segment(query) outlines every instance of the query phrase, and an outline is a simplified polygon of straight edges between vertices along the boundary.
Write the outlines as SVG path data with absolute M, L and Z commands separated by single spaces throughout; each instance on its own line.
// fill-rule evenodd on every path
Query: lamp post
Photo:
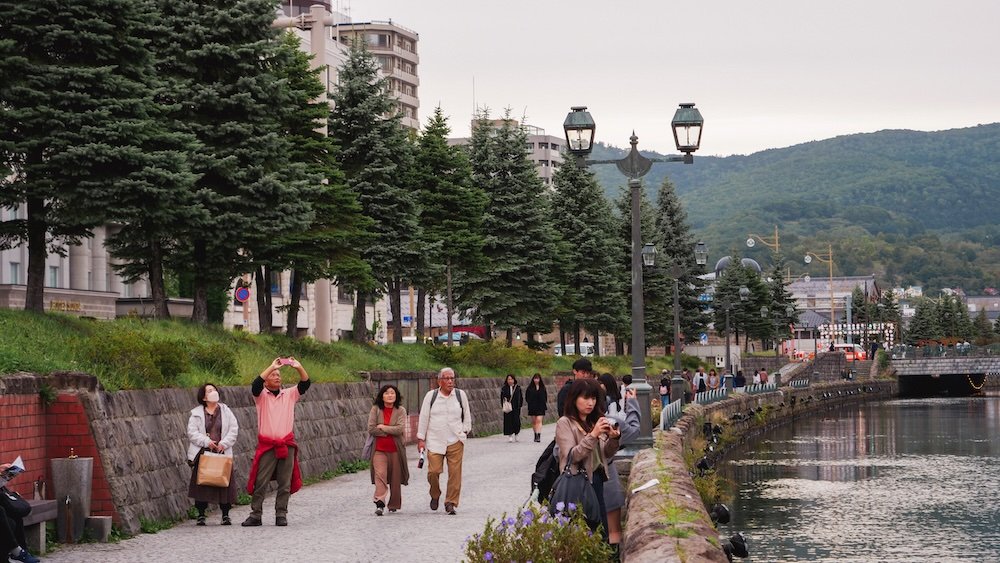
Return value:
M 678 263 L 673 265 L 671 272 L 674 282 L 673 305 L 673 321 L 674 325 L 673 336 L 673 366 L 675 374 L 679 374 L 682 369 L 681 354 L 679 288 L 679 280 L 685 271 L 682 264 Z M 707 248 L 704 242 L 698 242 L 695 248 L 695 253 L 696 263 L 700 266 L 704 266 L 707 261 Z
M 736 305 L 726 300 L 721 303 L 725 313 L 725 369 L 727 374 L 733 374 L 732 368 L 730 344 L 730 310 Z M 750 290 L 745 285 L 740 287 L 739 292 L 739 297 L 741 302 L 746 302 L 750 294 Z
M 796 311 L 792 305 L 786 305 L 784 312 L 784 318 L 781 311 L 769 311 L 768 306 L 762 306 L 760 310 L 761 317 L 765 319 L 769 317 L 769 312 L 774 327 L 773 342 L 775 349 L 775 356 L 778 357 L 778 333 L 779 319 L 790 319 Z
M 830 301 L 830 333 L 832 339 L 833 327 L 836 321 L 833 282 L 833 273 L 834 259 L 832 251 L 832 243 L 828 243 L 828 251 L 825 253 L 817 253 L 807 252 L 804 258 L 805 264 L 810 264 L 814 258 L 829 265 L 829 279 Z
M 587 155 L 592 151 L 596 124 L 585 106 L 574 106 L 563 122 L 568 152 L 576 157 L 578 165 L 615 164 L 620 172 L 627 177 L 631 197 L 632 287 L 632 333 L 631 338 L 633 386 L 637 392 L 641 412 L 640 435 L 635 442 L 637 448 L 652 446 L 652 432 L 650 406 L 651 387 L 646 380 L 641 253 L 644 246 L 641 241 L 640 178 L 650 170 L 653 162 L 674 162 L 693 163 L 693 153 L 698 150 L 704 121 L 700 113 L 692 103 L 683 103 L 676 111 L 671 123 L 676 146 L 681 154 L 659 159 L 650 159 L 643 156 L 637 150 L 638 138 L 634 132 L 630 138 L 631 150 L 624 158 L 617 160 L 587 160 Z

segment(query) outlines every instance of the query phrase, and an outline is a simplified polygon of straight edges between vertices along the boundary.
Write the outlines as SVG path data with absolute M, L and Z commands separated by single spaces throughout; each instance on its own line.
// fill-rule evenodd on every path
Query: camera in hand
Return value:
M 609 419 L 609 423 L 612 429 L 618 429 L 619 425 L 619 421 L 616 419 Z
M 280 365 L 291 365 L 293 361 L 291 358 L 279 358 L 278 362 L 279 362 Z
M 420 454 L 417 464 L 417 469 L 422 469 L 424 465 L 425 459 L 425 455 L 423 451 L 421 451 Z

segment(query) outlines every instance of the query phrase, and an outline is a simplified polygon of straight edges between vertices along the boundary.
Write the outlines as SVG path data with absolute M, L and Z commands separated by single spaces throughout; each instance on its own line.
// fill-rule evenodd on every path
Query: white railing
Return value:
M 777 384 L 774 382 L 768 382 L 770 383 L 762 384 L 748 385 L 742 388 L 741 392 L 749 394 L 756 394 L 777 391 Z
M 682 408 L 683 404 L 681 398 L 670 403 L 662 409 L 661 413 L 660 430 L 665 430 L 671 427 L 681 417 L 683 409 Z
M 793 388 L 808 388 L 810 384 L 810 380 L 807 378 L 801 378 L 799 379 L 795 379 L 789 382 L 789 386 Z
M 707 405 L 727 398 L 729 394 L 727 388 L 720 388 L 718 389 L 710 390 L 698 393 L 695 394 L 695 403 L 703 405 Z

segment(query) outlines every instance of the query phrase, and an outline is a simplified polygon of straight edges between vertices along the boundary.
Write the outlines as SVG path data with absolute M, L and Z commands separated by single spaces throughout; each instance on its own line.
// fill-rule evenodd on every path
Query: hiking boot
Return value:
M 380 500 L 376 500 L 375 503 L 376 507 L 375 514 L 378 516 L 382 516 L 384 513 L 385 504 L 384 502 Z
M 241 526 L 245 527 L 262 526 L 262 520 L 258 517 L 251 516 L 246 517 L 248 518 L 242 522 Z
M 205 515 L 199 515 L 197 518 L 197 526 L 205 526 L 206 524 L 206 519 Z
M 445 505 L 445 512 L 449 515 L 456 515 L 455 504 L 446 502 Z
M 430 503 L 430 509 L 434 511 L 438 510 L 439 504 L 439 499 L 437 498 L 431 498 Z
M 286 516 L 276 516 L 275 521 L 275 525 L 278 526 L 287 526 L 288 524 Z

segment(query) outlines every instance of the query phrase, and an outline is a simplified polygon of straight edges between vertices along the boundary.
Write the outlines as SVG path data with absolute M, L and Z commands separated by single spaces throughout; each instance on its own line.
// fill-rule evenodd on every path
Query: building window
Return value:
M 552 143 L 550 146 L 551 150 L 558 151 L 560 147 L 558 144 Z
M 389 56 L 381 55 L 376 56 L 376 57 L 384 74 L 391 74 L 393 66 L 392 60 Z
M 20 262 L 9 262 L 10 269 L 9 278 L 9 283 L 14 284 L 21 284 L 20 267 Z
M 270 293 L 273 295 L 281 295 L 281 283 L 280 272 L 270 271 Z
M 525 146 L 526 151 L 533 151 L 534 149 L 534 143 L 528 142 L 530 143 L 526 143 Z
M 49 277 L 47 287 L 59 288 L 59 266 L 49 266 Z
M 387 49 L 390 48 L 390 35 L 381 33 L 367 33 L 366 38 L 367 42 L 370 47 Z
M 547 160 L 539 160 L 539 165 L 543 167 L 548 167 L 549 165 L 549 161 Z
M 337 285 L 337 295 L 338 303 L 345 304 L 353 304 L 353 293 L 347 289 L 343 286 Z
M 545 142 L 539 142 L 538 144 L 538 148 L 541 149 L 548 149 L 549 147 L 549 143 Z

